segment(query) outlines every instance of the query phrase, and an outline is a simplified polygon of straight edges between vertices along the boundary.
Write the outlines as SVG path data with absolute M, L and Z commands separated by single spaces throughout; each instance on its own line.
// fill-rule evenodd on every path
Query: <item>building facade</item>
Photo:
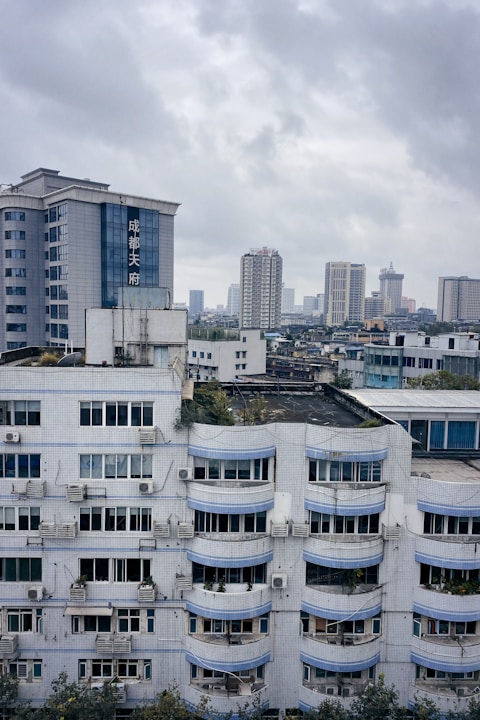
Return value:
M 260 249 L 253 249 L 241 258 L 240 295 L 240 315 L 239 322 L 241 328 L 273 329 L 280 327 L 281 319 L 282 295 L 282 259 L 277 250 L 264 247 Z
M 62 176 L 55 170 L 40 168 L 23 176 L 21 182 L 0 193 L 0 230 L 2 242 L 2 256 L 1 291 L 5 299 L 5 309 L 0 327 L 0 349 L 12 349 L 32 345 L 71 345 L 83 347 L 85 343 L 85 310 L 90 307 L 114 307 L 123 303 L 122 288 L 165 288 L 167 307 L 173 299 L 173 219 L 179 204 L 111 192 L 107 184 Z
M 266 341 L 259 330 L 234 330 L 202 328 L 192 327 L 189 331 L 187 363 L 190 377 L 195 380 L 202 381 L 216 380 L 220 382 L 229 382 L 240 376 L 259 375 L 264 374 L 266 370 Z
M 189 290 L 189 313 L 191 317 L 199 317 L 204 310 L 204 290 Z
M 380 287 L 380 296 L 386 299 L 389 297 L 390 301 L 391 313 L 397 313 L 402 307 L 402 290 L 404 275 L 395 271 L 392 262 L 388 268 L 382 268 L 379 275 Z
M 336 326 L 342 325 L 347 320 L 364 322 L 366 269 L 365 265 L 346 262 L 327 262 L 325 268 L 325 321 L 327 325 Z
M 473 279 L 466 276 L 458 277 L 440 277 L 438 283 L 437 320 L 442 322 L 471 321 L 478 321 L 480 318 L 480 279 Z

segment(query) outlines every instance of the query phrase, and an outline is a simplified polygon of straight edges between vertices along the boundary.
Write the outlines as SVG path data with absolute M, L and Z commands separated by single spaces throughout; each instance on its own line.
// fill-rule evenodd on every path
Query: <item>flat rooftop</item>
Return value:
M 473 410 L 480 411 L 480 392 L 468 390 L 425 390 L 403 389 L 390 390 L 378 389 L 361 389 L 359 390 L 344 390 L 345 394 L 349 395 L 365 406 L 387 415 L 389 411 L 416 409 L 461 410 Z
M 430 477 L 447 482 L 471 483 L 477 486 L 480 482 L 480 460 L 476 460 L 470 459 L 464 462 L 460 460 L 435 459 L 427 457 L 420 458 L 412 457 L 411 468 L 411 474 L 418 473 L 427 473 Z

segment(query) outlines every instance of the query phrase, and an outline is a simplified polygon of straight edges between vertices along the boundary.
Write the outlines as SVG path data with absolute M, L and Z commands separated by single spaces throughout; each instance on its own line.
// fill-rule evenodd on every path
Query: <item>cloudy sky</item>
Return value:
M 239 280 L 239 257 L 251 248 L 266 246 L 278 249 L 284 261 L 284 284 L 296 288 L 296 300 L 323 291 L 325 261 L 346 260 L 367 265 L 367 294 L 378 287 L 378 269 L 391 264 L 405 274 L 404 292 L 419 304 L 435 308 L 438 276 L 452 274 L 479 277 L 480 185 L 480 93 L 478 75 L 480 52 L 480 1 L 474 0 L 42 0 L 0 0 L 1 183 L 17 183 L 21 175 L 40 166 L 61 170 L 62 174 L 108 182 L 113 190 L 181 202 L 176 218 L 175 301 L 188 301 L 188 289 L 204 289 L 206 306 L 226 303 L 228 285 Z

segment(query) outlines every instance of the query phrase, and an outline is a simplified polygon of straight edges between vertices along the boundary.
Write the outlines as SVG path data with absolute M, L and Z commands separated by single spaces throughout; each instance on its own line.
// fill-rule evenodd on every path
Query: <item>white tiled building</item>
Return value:
M 65 367 L 1 367 L 0 381 L 3 432 L 0 583 L 1 621 L 0 654 L 4 669 L 19 673 L 21 696 L 40 703 L 50 692 L 51 682 L 64 669 L 72 680 L 93 684 L 118 679 L 119 717 L 173 683 L 192 705 L 207 697 L 213 711 L 227 712 L 255 699 L 269 709 L 312 708 L 331 695 L 347 705 L 360 690 L 384 672 L 387 683 L 394 682 L 405 705 L 421 692 L 448 710 L 468 701 L 461 696 L 474 689 L 480 680 L 480 608 L 477 595 L 442 594 L 436 566 L 446 575 L 478 572 L 474 536 L 478 531 L 480 475 L 473 469 L 450 477 L 432 467 L 429 479 L 411 473 L 411 436 L 394 422 L 368 429 L 281 423 L 250 427 L 193 426 L 189 429 L 174 429 L 183 389 L 181 336 L 165 364 L 154 364 L 160 355 L 145 348 L 146 365 L 113 367 L 101 348 L 92 357 L 105 366 Z M 451 537 L 436 536 L 440 514 Z M 131 359 L 136 330 L 124 338 Z M 462 524 L 451 528 L 447 516 L 462 518 Z M 115 322 L 103 334 L 116 339 Z
M 190 375 L 193 379 L 202 381 L 215 380 L 222 382 L 228 382 L 240 376 L 244 376 L 264 374 L 266 367 L 266 341 L 260 330 L 236 330 L 199 328 L 193 327 L 190 331 L 193 336 L 188 339 L 188 368 Z M 213 339 L 219 332 L 223 336 L 219 339 Z

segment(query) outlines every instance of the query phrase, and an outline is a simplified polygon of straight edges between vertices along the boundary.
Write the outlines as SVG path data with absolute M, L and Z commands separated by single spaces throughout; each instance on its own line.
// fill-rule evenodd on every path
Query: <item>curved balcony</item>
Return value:
M 251 426 L 246 433 L 244 427 L 236 426 L 231 427 L 225 426 L 220 427 L 211 425 L 195 424 L 191 428 L 189 434 L 189 454 L 194 456 L 223 459 L 251 459 L 274 456 L 276 447 L 272 444 L 272 435 L 267 426 Z
M 226 634 L 213 636 L 203 635 L 188 635 L 185 639 L 185 645 L 186 651 L 191 653 L 195 658 L 200 658 L 205 664 L 219 662 L 224 662 L 227 654 L 229 662 L 236 663 L 248 663 L 253 655 L 254 657 L 266 655 L 272 651 L 272 641 L 270 636 L 261 635 L 245 635 L 231 636 L 229 644 Z M 232 644 L 232 641 L 239 642 L 239 644 Z
M 414 611 L 426 616 L 444 620 L 463 621 L 476 620 L 480 619 L 480 603 L 478 594 L 468 595 L 453 595 L 432 589 L 427 589 L 421 586 L 414 587 L 413 608 Z
M 452 481 L 452 475 L 450 471 L 449 481 L 441 479 L 427 478 L 422 477 L 418 485 L 418 508 L 421 510 L 444 515 L 469 516 L 473 516 L 480 515 L 480 505 L 477 498 L 472 498 L 472 483 L 467 481 L 457 480 Z M 441 499 L 441 502 L 436 502 L 435 499 Z
M 358 535 L 347 536 L 343 535 L 338 535 L 339 540 L 323 539 L 311 537 L 305 540 L 304 551 L 304 559 L 319 565 L 326 565 L 330 567 L 345 568 L 351 568 L 376 565 L 383 560 L 383 538 L 376 536 L 367 536 L 367 540 L 358 543 Z
M 197 707 L 201 701 L 207 700 L 209 709 L 213 713 L 234 718 L 239 717 L 239 711 L 244 708 L 251 707 L 253 700 L 261 708 L 267 708 L 269 703 L 269 690 L 267 686 L 262 686 L 259 682 L 252 685 L 245 683 L 239 683 L 238 693 L 230 694 L 223 682 L 215 682 L 215 678 L 210 680 L 194 682 L 184 687 L 182 692 L 183 698 L 187 703 Z
M 271 610 L 271 589 L 265 584 L 253 585 L 252 591 L 248 591 L 248 584 L 227 584 L 225 588 L 226 592 L 222 593 L 205 590 L 202 584 L 194 585 L 192 590 L 188 594 L 188 599 L 186 603 L 187 610 L 203 617 L 223 619 L 241 619 L 259 616 Z
M 391 443 L 389 436 L 391 432 L 388 426 L 373 428 L 342 428 L 342 433 L 332 433 L 331 428 L 314 425 L 306 425 L 306 448 L 316 449 L 323 453 L 330 453 L 340 460 L 342 455 L 350 457 L 354 455 L 363 460 L 376 459 L 387 456 L 388 448 Z
M 333 635 L 325 636 L 320 640 L 319 636 L 313 637 L 304 635 L 301 642 L 301 650 L 302 656 L 307 656 L 320 663 L 322 667 L 339 671 L 349 670 L 353 664 L 360 664 L 364 667 L 368 667 L 376 662 L 380 652 L 380 636 L 358 636 L 349 635 L 342 638 Z
M 365 689 L 366 683 L 357 684 L 351 683 L 345 683 L 342 685 L 332 677 L 320 683 L 305 683 L 300 686 L 299 691 L 299 708 L 304 712 L 317 709 L 320 704 L 326 700 L 333 700 L 340 701 L 343 707 L 348 710 L 355 696 Z M 348 696 L 344 689 L 342 692 L 342 687 L 348 687 Z
M 470 672 L 480 669 L 480 643 L 476 637 L 455 640 L 449 637 L 433 636 L 420 637 L 412 636 L 411 645 L 411 656 L 413 661 L 420 665 L 447 672 Z
M 443 684 L 426 681 L 416 680 L 414 685 L 410 685 L 408 703 L 409 708 L 413 707 L 415 703 L 421 702 L 427 700 L 433 703 L 440 713 L 442 718 L 450 711 L 456 713 L 468 710 L 469 698 L 457 695 L 456 687 L 460 685 L 461 680 L 455 684 L 447 681 Z
M 366 483 L 351 485 L 347 487 L 337 483 L 309 483 L 305 489 L 305 508 L 318 512 L 342 515 L 357 515 L 378 513 L 383 511 L 385 507 L 386 486 Z
M 363 619 L 378 614 L 381 610 L 382 589 L 378 587 L 358 586 L 354 592 L 347 591 L 347 589 L 339 586 L 304 586 L 302 593 L 302 609 L 319 617 L 325 617 L 336 620 L 341 620 L 354 618 Z
M 473 537 L 468 542 L 464 542 L 459 536 L 451 537 L 451 540 L 445 540 L 446 536 L 422 536 L 416 538 L 416 557 L 417 561 L 436 566 L 461 569 L 471 569 L 480 568 L 480 556 L 477 552 L 477 543 Z
M 216 539 L 195 536 L 191 549 L 187 550 L 187 558 L 192 561 L 213 567 L 240 567 L 257 565 L 272 560 L 273 552 L 273 539 L 269 536 L 263 536 L 248 540 L 241 540 L 237 537 L 235 542 L 221 543 Z
M 209 512 L 232 514 L 241 514 L 259 512 L 273 508 L 274 502 L 274 489 L 272 484 L 259 483 L 246 485 L 239 493 L 239 487 L 225 487 L 225 484 L 217 486 L 213 483 L 206 483 L 202 481 L 198 481 L 187 484 L 187 503 L 189 507 Z

